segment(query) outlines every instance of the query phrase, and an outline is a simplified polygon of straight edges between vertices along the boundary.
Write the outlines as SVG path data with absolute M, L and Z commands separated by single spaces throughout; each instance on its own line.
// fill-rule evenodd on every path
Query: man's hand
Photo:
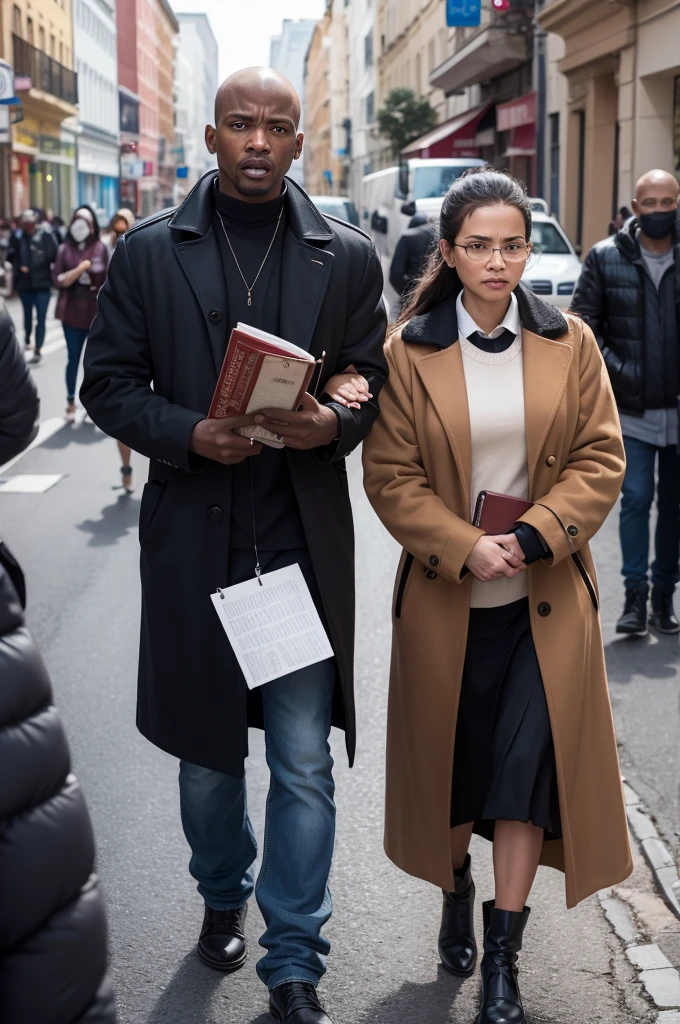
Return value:
M 225 465 L 236 465 L 251 456 L 259 454 L 263 448 L 260 442 L 251 443 L 250 439 L 235 433 L 236 429 L 254 424 L 256 418 L 252 415 L 219 419 L 203 419 L 194 426 L 189 440 L 189 450 L 200 456 Z
M 512 578 L 527 569 L 524 560 L 525 556 L 514 534 L 493 536 L 485 535 L 479 538 L 467 559 L 465 564 L 477 580 L 485 582 L 504 576 Z
M 308 450 L 326 446 L 336 439 L 339 429 L 338 419 L 332 409 L 320 404 L 307 392 L 303 397 L 299 411 L 290 412 L 273 409 L 265 409 L 254 415 L 254 421 L 276 435 L 288 447 L 301 450 Z

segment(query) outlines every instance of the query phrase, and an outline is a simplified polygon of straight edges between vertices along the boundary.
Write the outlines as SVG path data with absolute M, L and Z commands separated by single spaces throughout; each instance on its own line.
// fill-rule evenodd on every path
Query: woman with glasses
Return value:
M 365 486 L 377 514 L 404 549 L 395 587 L 387 756 L 386 852 L 399 867 L 444 889 L 439 952 L 444 967 L 462 978 L 474 973 L 477 955 L 473 916 L 475 892 L 468 849 L 473 831 L 493 841 L 495 891 L 483 906 L 482 1004 L 476 1024 L 524 1023 L 516 965 L 529 912 L 526 903 L 540 862 L 565 871 L 567 906 L 628 876 L 631 863 L 621 783 L 606 680 L 594 568 L 588 545 L 615 503 L 623 478 L 624 456 L 615 404 L 594 335 L 580 320 L 547 304 L 519 284 L 531 252 L 531 209 L 523 186 L 508 175 L 484 169 L 468 172 L 453 184 L 442 205 L 439 242 L 385 346 L 391 374 L 380 398 L 381 415 L 364 445 Z M 495 530 L 473 525 L 479 493 L 495 491 Z

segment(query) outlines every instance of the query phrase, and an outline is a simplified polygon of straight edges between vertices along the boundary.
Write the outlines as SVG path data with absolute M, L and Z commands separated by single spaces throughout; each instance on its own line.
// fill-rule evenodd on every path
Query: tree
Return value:
M 391 142 L 395 155 L 399 154 L 404 147 L 422 135 L 436 127 L 438 121 L 436 113 L 426 98 L 417 98 L 413 90 L 408 88 L 396 88 L 390 92 L 377 116 L 380 133 Z

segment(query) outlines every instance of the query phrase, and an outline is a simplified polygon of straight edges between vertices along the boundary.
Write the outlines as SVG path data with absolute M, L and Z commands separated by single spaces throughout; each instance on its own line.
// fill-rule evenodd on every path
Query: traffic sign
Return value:
M 447 0 L 447 25 L 450 27 L 462 27 L 479 26 L 481 19 L 481 0 Z

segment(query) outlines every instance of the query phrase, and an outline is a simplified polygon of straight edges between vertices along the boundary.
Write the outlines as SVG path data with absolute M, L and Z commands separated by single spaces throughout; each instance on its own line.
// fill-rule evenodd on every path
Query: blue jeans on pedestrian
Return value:
M 636 438 L 624 437 L 627 465 L 622 491 L 620 522 L 620 537 L 623 559 L 622 571 L 627 589 L 646 589 L 648 581 L 650 530 L 650 515 L 655 493 L 655 471 L 658 464 L 657 506 L 658 516 L 655 535 L 655 556 L 651 568 L 652 585 L 660 593 L 672 595 L 680 577 L 679 565 L 680 547 L 680 460 L 675 444 L 659 448 Z
M 19 296 L 22 303 L 24 315 L 24 322 L 25 344 L 30 345 L 33 326 L 33 308 L 36 308 L 36 352 L 40 351 L 44 342 L 46 330 L 46 318 L 51 294 L 49 290 L 20 290 Z
M 89 328 L 74 327 L 63 324 L 63 329 L 66 341 L 68 357 L 66 371 L 66 379 L 67 397 L 69 401 L 73 401 L 75 397 L 77 378 L 82 351 L 88 336 Z
M 270 772 L 262 864 L 255 888 L 253 867 L 258 851 L 248 814 L 245 780 L 181 761 L 179 777 L 182 825 L 192 851 L 190 870 L 207 905 L 216 910 L 240 908 L 254 892 L 267 929 L 259 942 L 268 952 L 257 964 L 258 977 L 271 989 L 294 980 L 317 984 L 325 971 L 330 945 L 320 932 L 331 916 L 332 904 L 328 883 L 335 838 L 335 815 L 333 765 L 329 744 L 335 675 L 333 661 L 324 661 L 265 684 L 261 689 L 267 762 Z

